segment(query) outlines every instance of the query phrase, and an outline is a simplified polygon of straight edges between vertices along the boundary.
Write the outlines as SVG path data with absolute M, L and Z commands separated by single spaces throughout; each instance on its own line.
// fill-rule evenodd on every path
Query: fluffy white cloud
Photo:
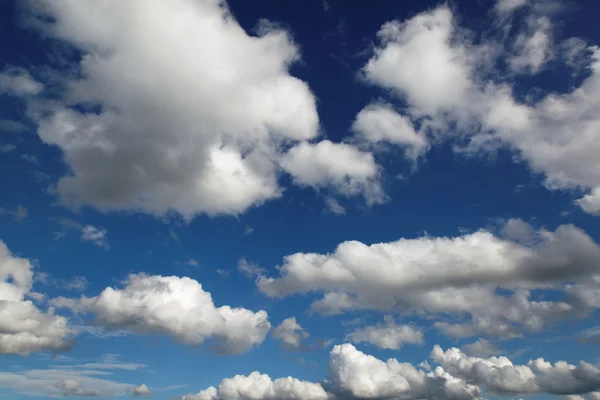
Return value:
M 57 298 L 52 301 L 55 306 L 70 308 L 74 312 L 92 312 L 96 324 L 110 329 L 125 330 L 145 334 L 165 334 L 174 336 L 180 342 L 193 345 L 203 343 L 207 338 L 218 342 L 217 351 L 230 354 L 244 352 L 263 342 L 270 328 L 267 312 L 263 311 L 254 312 L 243 308 L 232 308 L 228 306 L 215 307 L 210 293 L 204 291 L 200 283 L 187 277 L 165 276 L 148 276 L 140 274 L 129 276 L 126 286 L 122 289 L 107 288 L 97 296 L 89 298 L 84 296 L 78 299 Z
M 429 148 L 429 144 L 427 138 L 416 132 L 410 118 L 399 114 L 391 105 L 382 103 L 372 103 L 358 113 L 354 122 L 353 121 L 352 129 L 360 139 L 376 144 L 380 142 L 385 142 L 405 147 L 405 152 L 408 159 L 415 160 Z
M 309 338 L 309 333 L 304 330 L 297 321 L 295 317 L 290 317 L 285 320 L 271 332 L 273 338 L 281 341 L 284 348 L 289 349 L 301 349 L 303 340 Z
M 132 392 L 134 396 L 151 396 L 152 394 L 151 390 L 149 389 L 147 385 L 143 384 L 133 389 L 133 392 Z
M 445 5 L 430 12 L 422 13 L 404 22 L 392 21 L 384 24 L 378 33 L 381 45 L 375 49 L 375 54 L 363 68 L 364 77 L 370 82 L 395 91 L 400 95 L 408 98 L 409 102 L 423 112 L 433 113 L 450 109 L 458 102 L 465 101 L 471 84 L 470 79 L 471 75 L 469 53 L 459 46 L 451 46 L 450 41 L 455 28 L 452 11 Z
M 290 377 L 272 380 L 268 375 L 261 374 L 258 372 L 254 372 L 247 376 L 236 375 L 235 377 L 224 379 L 217 388 L 211 387 L 194 395 L 187 395 L 183 396 L 182 400 L 277 400 L 281 399 L 292 400 L 323 400 L 331 398 L 320 384 L 303 381 Z
M 422 345 L 424 341 L 423 338 L 423 333 L 420 329 L 407 325 L 398 325 L 393 316 L 387 315 L 384 318 L 384 323 L 356 329 L 345 337 L 353 343 L 362 343 L 364 342 L 372 344 L 380 348 L 387 349 L 399 349 L 405 344 L 415 344 Z
M 0 240 L 0 354 L 27 354 L 46 350 L 53 351 L 64 351 L 70 349 L 72 343 L 68 338 L 72 334 L 66 318 L 55 315 L 52 307 L 46 312 L 41 311 L 30 300 L 25 300 L 25 296 L 30 295 L 33 284 L 33 269 L 29 260 L 13 256 L 4 243 Z
M 29 72 L 21 68 L 13 67 L 7 67 L 0 74 L 0 94 L 11 94 L 17 96 L 27 96 L 39 94 L 44 89 L 43 85 L 35 80 L 29 73 Z
M 327 379 L 320 383 L 303 382 L 291 377 L 272 380 L 269 376 L 254 372 L 248 376 L 239 375 L 222 381 L 218 388 L 211 387 L 198 393 L 184 396 L 181 400 L 226 400 L 323 399 L 374 399 L 471 400 L 482 399 L 482 391 L 502 395 L 524 395 L 542 393 L 561 395 L 574 395 L 589 394 L 593 400 L 600 383 L 600 368 L 581 361 L 577 367 L 562 361 L 551 364 L 540 358 L 523 365 L 514 365 L 507 357 L 492 357 L 488 359 L 467 356 L 455 347 L 444 351 L 436 344 L 429 357 L 439 366 L 433 368 L 426 362 L 421 363 L 423 370 L 408 363 L 404 363 L 392 358 L 384 361 L 363 353 L 350 344 L 335 345 L 330 354 Z
M 304 142 L 294 147 L 279 161 L 283 169 L 292 175 L 294 182 L 299 185 L 308 186 L 316 188 L 332 188 L 342 195 L 349 196 L 363 195 L 368 205 L 385 202 L 385 196 L 380 184 L 380 169 L 371 153 L 362 151 L 352 145 L 344 143 L 334 143 L 328 140 L 324 140 L 315 144 Z
M 546 175 L 545 184 L 549 189 L 591 189 L 593 193 L 577 202 L 586 210 L 594 212 L 596 203 L 594 194 L 600 186 L 600 159 L 596 156 L 600 151 L 600 50 L 590 46 L 586 56 L 577 56 L 584 61 L 574 64 L 569 55 L 565 55 L 567 64 L 589 73 L 581 85 L 572 91 L 564 94 L 551 93 L 538 100 L 525 103 L 516 100 L 511 84 L 492 81 L 487 77 L 498 73 L 494 68 L 498 60 L 505 60 L 514 71 L 536 73 L 553 56 L 554 48 L 552 33 L 552 7 L 528 7 L 525 28 L 515 36 L 508 35 L 505 42 L 485 41 L 477 46 L 470 41 L 473 35 L 458 26 L 451 10 L 447 5 L 419 14 L 403 22 L 394 21 L 384 24 L 378 33 L 381 43 L 362 71 L 367 81 L 392 91 L 407 101 L 410 118 L 426 122 L 425 133 L 446 137 L 450 131 L 454 135 L 464 135 L 470 140 L 467 149 L 456 146 L 458 150 L 478 153 L 496 149 L 503 145 L 513 148 L 523 160 L 528 162 L 532 170 Z M 523 1 L 503 1 L 496 4 L 501 9 L 509 11 L 524 5 Z M 567 54 L 573 45 L 567 45 Z M 457 129 L 447 129 L 451 125 Z
M 591 192 L 575 202 L 586 212 L 593 215 L 600 215 L 600 187 L 595 187 Z
M 401 363 L 394 359 L 383 361 L 363 353 L 350 344 L 337 345 L 330 351 L 329 372 L 328 380 L 321 384 L 301 381 L 291 377 L 272 380 L 269 376 L 254 372 L 248 376 L 239 376 L 223 380 L 218 388 L 212 387 L 193 395 L 185 395 L 181 400 L 267 400 L 284 399 L 288 400 L 301 399 L 352 399 L 365 398 L 382 400 L 392 398 L 403 399 L 446 400 L 444 399 L 465 400 L 481 399 L 480 392 L 476 387 L 466 384 L 459 379 L 452 377 L 439 368 L 434 372 L 427 373 L 406 363 Z
M 300 58 L 298 49 L 285 31 L 263 22 L 258 28 L 259 36 L 251 36 L 243 30 L 229 11 L 225 1 L 203 0 L 104 2 L 74 0 L 61 2 L 45 1 L 30 4 L 31 15 L 42 15 L 37 24 L 45 33 L 76 46 L 83 54 L 79 67 L 82 76 L 78 79 L 64 78 L 69 89 L 61 103 L 40 101 L 30 104 L 30 114 L 39 125 L 38 134 L 44 142 L 58 146 L 73 173 L 58 181 L 57 189 L 65 204 L 91 204 L 103 210 L 132 209 L 158 214 L 173 210 L 189 218 L 196 214 L 239 213 L 254 205 L 279 196 L 276 160 L 287 145 L 317 137 L 319 123 L 313 94 L 305 83 L 289 74 L 288 68 Z M 95 104 L 95 111 L 83 108 L 74 105 Z
M 457 379 L 450 377 L 440 368 L 428 373 L 418 369 L 408 363 L 402 363 L 395 359 L 390 359 L 385 362 L 374 357 L 363 353 L 350 344 L 336 345 L 330 353 L 329 371 L 331 383 L 337 393 L 350 395 L 354 398 L 385 399 L 389 398 L 410 399 L 481 399 L 481 394 L 477 387 L 469 385 Z
M 459 337 L 471 336 L 479 332 L 493 336 L 516 336 L 521 330 L 536 331 L 542 329 L 545 321 L 598 307 L 594 291 L 597 287 L 593 277 L 598 275 L 600 266 L 600 247 L 584 232 L 572 225 L 559 226 L 554 232 L 541 229 L 537 231 L 521 221 L 511 219 L 504 229 L 505 233 L 501 236 L 485 230 L 454 237 L 425 237 L 368 245 L 355 241 L 342 242 L 332 254 L 298 253 L 285 257 L 283 266 L 278 267 L 280 277 L 260 277 L 257 284 L 261 291 L 271 297 L 283 297 L 294 293 L 323 292 L 325 297 L 312 304 L 313 311 L 324 313 L 338 313 L 349 310 L 369 309 L 407 313 L 414 311 L 434 313 L 469 314 L 472 320 L 453 324 L 439 321 L 435 326 L 449 334 Z M 559 301 L 539 301 L 532 297 L 532 290 L 549 288 L 566 291 L 579 300 L 568 303 Z M 506 236 L 506 232 L 515 235 L 515 226 L 521 226 L 518 239 Z M 498 288 L 506 289 L 512 295 L 506 296 L 497 292 Z M 580 281 L 576 286 L 560 286 L 569 281 Z
M 582 394 L 598 390 L 600 386 L 600 369 L 593 365 L 582 361 L 576 366 L 560 361 L 552 364 L 541 358 L 531 361 L 526 365 L 514 365 L 507 357 L 492 357 L 488 359 L 467 356 L 455 347 L 444 352 L 439 346 L 435 346 L 431 354 L 431 358 L 438 363 L 453 376 L 459 377 L 477 385 L 492 393 L 503 395 L 530 394 L 535 393 L 565 394 Z

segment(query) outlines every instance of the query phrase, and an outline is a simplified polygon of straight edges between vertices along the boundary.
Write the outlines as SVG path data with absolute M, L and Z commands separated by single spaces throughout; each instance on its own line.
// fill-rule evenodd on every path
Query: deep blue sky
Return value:
M 0 393 L 19 400 L 44 391 L 32 393 L 2 380 L 1 374 L 96 362 L 107 354 L 117 354 L 121 362 L 148 365 L 134 370 L 111 370 L 107 379 L 137 385 L 145 383 L 159 399 L 193 393 L 240 373 L 244 375 L 257 370 L 274 378 L 291 376 L 315 382 L 327 377 L 328 352 L 333 345 L 349 342 L 344 336 L 353 329 L 381 323 L 388 310 L 366 310 L 330 316 L 308 313 L 312 301 L 322 298 L 323 290 L 273 300 L 260 291 L 254 281 L 236 270 L 242 257 L 264 269 L 263 275 L 277 278 L 285 257 L 295 253 L 333 253 L 339 243 L 355 239 L 368 245 L 424 237 L 457 237 L 484 229 L 502 238 L 502 225 L 513 217 L 552 232 L 561 225 L 574 224 L 596 242 L 600 241 L 598 217 L 583 210 L 574 202 L 595 188 L 593 181 L 577 182 L 569 187 L 550 188 L 545 170 L 535 167 L 516 144 L 505 140 L 497 150 L 465 155 L 455 150 L 461 135 L 442 134 L 436 139 L 430 137 L 431 148 L 423 154 L 413 172 L 401 146 L 390 145 L 384 152 L 372 151 L 382 171 L 378 179 L 388 200 L 368 206 L 360 194 L 347 196 L 332 186 L 299 185 L 291 175 L 277 169 L 279 186 L 285 189 L 282 196 L 259 202 L 239 212 L 208 216 L 200 210 L 187 222 L 176 210 L 154 213 L 133 208 L 107 209 L 92 202 L 71 208 L 55 185 L 62 177 L 74 173 L 64 146 L 47 144 L 40 133 L 41 118 L 31 117 L 35 101 L 69 103 L 58 87 L 78 73 L 80 57 L 91 50 L 29 25 L 33 4 L 8 1 L 0 3 L 0 59 L 7 70 L 18 66 L 46 88 L 40 93 L 19 96 L 0 86 L 0 145 L 4 149 L 0 154 L 0 238 L 14 256 L 30 259 L 36 273 L 46 273 L 46 279 L 34 279 L 34 291 L 46 294 L 46 300 L 34 304 L 45 312 L 55 297 L 97 296 L 107 287 L 122 288 L 129 273 L 193 278 L 201 284 L 216 304 L 267 312 L 273 328 L 291 316 L 310 334 L 310 343 L 325 339 L 328 345 L 307 351 L 283 351 L 270 333 L 260 345 L 239 355 L 214 355 L 209 344 L 183 345 L 167 332 L 106 337 L 83 332 L 75 337 L 76 345 L 61 357 L 53 359 L 45 352 L 0 355 Z M 385 21 L 405 21 L 444 4 L 434 1 L 295 0 L 286 2 L 229 0 L 229 9 L 243 30 L 252 36 L 260 19 L 272 21 L 289 33 L 301 56 L 288 72 L 306 83 L 314 95 L 320 130 L 310 141 L 352 142 L 351 126 L 357 114 L 374 99 L 392 103 L 402 115 L 410 115 L 411 99 L 361 78 L 360 71 L 381 44 L 376 35 Z M 596 1 L 563 1 L 559 12 L 550 15 L 555 58 L 547 60 L 539 73 L 512 74 L 499 62 L 489 81 L 511 85 L 515 98 L 569 92 L 590 77 L 590 58 L 576 68 L 565 66 L 558 55 L 561 42 L 575 36 L 590 46 L 600 45 L 600 30 L 597 23 L 600 7 Z M 540 357 L 552 362 L 563 360 L 575 365 L 581 360 L 598 364 L 598 345 L 578 343 L 577 336 L 584 330 L 598 326 L 598 313 L 594 308 L 584 317 L 566 321 L 549 319 L 541 331 L 522 331 L 522 338 L 487 337 L 516 365 Z M 415 326 L 424 332 L 424 344 L 406 344 L 400 349 L 381 349 L 369 343 L 356 344 L 357 349 L 382 359 L 393 358 L 416 365 L 427 358 L 435 343 L 445 349 L 472 343 L 485 334 L 460 339 L 443 334 L 432 325 L 438 320 L 451 320 L 458 315 L 397 313 L 397 323 Z M 498 29 L 492 1 L 466 0 L 448 3 L 457 25 L 471 33 L 470 43 L 476 45 L 496 40 Z M 512 42 L 535 11 L 533 5 L 512 15 Z M 563 286 L 578 279 L 556 282 L 553 290 L 536 290 L 534 299 L 564 300 Z M 70 325 L 99 325 L 92 312 L 76 316 L 62 308 L 56 313 L 70 318 Z M 86 240 L 82 231 L 86 225 L 105 233 L 102 240 Z M 346 212 L 339 216 L 327 208 L 327 200 L 335 198 Z M 86 286 L 68 288 L 73 277 L 85 277 Z M 564 131 L 565 138 L 577 142 L 577 133 Z M 23 124 L 17 133 L 5 120 Z M 360 324 L 353 327 L 342 323 L 359 317 Z M 505 50 L 498 59 L 509 58 L 512 50 Z M 588 261 L 598 271 L 600 259 Z M 168 83 L 172 76 L 153 76 Z M 19 217 L 18 206 L 28 211 Z M 86 112 L 80 103 L 73 109 Z M 537 398 L 556 398 L 542 393 Z

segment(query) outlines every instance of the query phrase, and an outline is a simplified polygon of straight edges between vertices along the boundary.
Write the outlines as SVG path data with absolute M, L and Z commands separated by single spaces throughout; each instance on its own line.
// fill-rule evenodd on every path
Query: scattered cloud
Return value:
M 423 332 L 419 329 L 415 327 L 407 325 L 398 325 L 394 317 L 387 314 L 384 318 L 384 323 L 355 329 L 354 331 L 346 335 L 346 339 L 355 344 L 362 343 L 369 343 L 383 349 L 399 349 L 406 344 L 411 344 L 422 345 L 424 342 Z
M 332 197 L 328 197 L 325 199 L 325 203 L 327 207 L 327 209 L 336 215 L 344 215 L 346 212 L 345 208 L 334 198 Z
M 17 67 L 6 67 L 0 74 L 0 95 L 7 94 L 21 97 L 24 96 L 29 96 L 39 94 L 44 89 L 43 85 L 35 80 L 27 70 Z
M 275 339 L 281 341 L 282 348 L 288 350 L 298 350 L 302 348 L 303 341 L 309 337 L 309 333 L 305 331 L 298 323 L 295 317 L 291 317 L 284 320 L 281 324 L 271 331 L 271 336 Z
M 0 216 L 4 215 L 8 215 L 12 216 L 13 220 L 16 222 L 21 223 L 28 216 L 28 212 L 27 208 L 21 205 L 17 205 L 17 206 L 14 211 L 8 210 L 4 208 L 0 207 Z
M 6 119 L 0 119 L 0 133 L 18 133 L 27 130 L 26 126 L 20 122 Z
M 346 196 L 352 196 L 363 195 L 368 205 L 383 203 L 386 199 L 380 183 L 380 169 L 371 153 L 362 151 L 353 145 L 342 143 L 335 143 L 328 140 L 324 140 L 315 144 L 304 142 L 292 148 L 283 158 L 280 163 L 283 169 L 290 174 L 297 185 L 312 187 L 316 189 L 330 188 L 339 194 Z
M 56 307 L 69 309 L 75 313 L 91 313 L 94 319 L 94 325 L 113 330 L 123 330 L 141 334 L 154 334 L 171 335 L 184 344 L 197 345 L 210 338 L 215 344 L 215 351 L 222 353 L 232 354 L 245 352 L 263 342 L 270 328 L 267 312 L 263 311 L 253 312 L 243 308 L 233 308 L 229 306 L 215 307 L 210 293 L 204 291 L 200 283 L 188 277 L 164 276 L 149 276 L 142 274 L 129 276 L 123 289 L 107 288 L 97 296 L 74 299 L 61 297 L 53 299 L 51 303 Z
M 109 249 L 109 245 L 107 237 L 107 231 L 104 229 L 96 227 L 92 225 L 85 225 L 81 230 L 81 238 L 83 241 L 90 242 L 99 247 L 103 247 L 107 250 Z
M 237 271 L 248 278 L 255 278 L 264 274 L 266 271 L 265 269 L 254 263 L 246 261 L 246 258 L 241 258 L 238 262 Z
M 133 392 L 134 396 L 142 396 L 151 397 L 152 395 L 152 393 L 150 389 L 144 384 L 142 384 L 134 389 Z

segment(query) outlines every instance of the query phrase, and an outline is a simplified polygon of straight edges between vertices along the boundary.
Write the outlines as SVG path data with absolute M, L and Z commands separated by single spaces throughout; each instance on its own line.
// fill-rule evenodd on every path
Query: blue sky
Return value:
M 145 397 L 192 400 L 254 399 L 600 399 L 600 225 L 600 33 L 596 21 L 600 6 L 592 1 L 516 0 L 436 2 L 309 0 L 205 1 L 45 1 L 1 3 L 0 157 L 0 396 L 12 399 L 67 397 Z

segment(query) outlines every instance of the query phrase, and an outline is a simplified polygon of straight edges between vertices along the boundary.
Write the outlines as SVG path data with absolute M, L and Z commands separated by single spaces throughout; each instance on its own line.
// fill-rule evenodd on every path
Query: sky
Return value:
M 533 399 L 600 400 L 600 55 L 599 2 L 591 0 L 500 0 L 410 1 L 388 0 L 169 0 L 25 0 L 0 2 L 0 359 L 0 398 L 147 398 L 176 400 Z

